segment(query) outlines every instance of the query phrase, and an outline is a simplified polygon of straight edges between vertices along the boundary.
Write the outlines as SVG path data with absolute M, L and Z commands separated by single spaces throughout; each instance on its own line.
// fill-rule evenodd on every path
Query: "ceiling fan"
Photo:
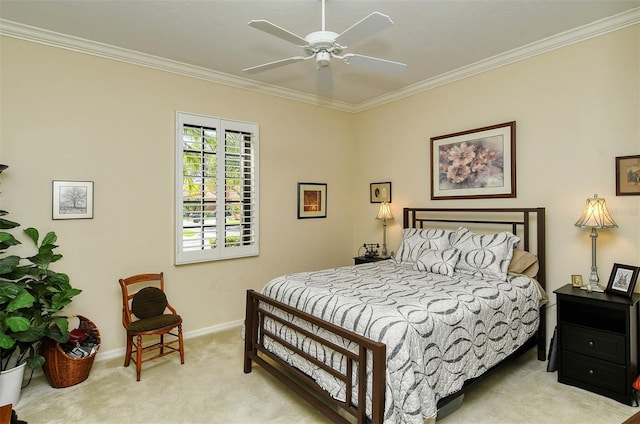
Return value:
M 350 53 L 342 54 L 345 50 L 353 44 L 393 25 L 393 21 L 388 16 L 378 12 L 373 12 L 339 34 L 325 29 L 325 0 L 322 0 L 322 30 L 309 33 L 305 38 L 301 37 L 266 20 L 251 20 L 248 25 L 301 47 L 304 49 L 305 56 L 295 56 L 243 69 L 243 71 L 252 74 L 311 59 L 315 59 L 317 67 L 318 89 L 321 93 L 331 91 L 333 87 L 333 78 L 330 66 L 331 59 L 338 59 L 348 64 L 365 67 L 378 71 L 392 74 L 400 72 L 406 68 L 406 64 L 373 57 Z

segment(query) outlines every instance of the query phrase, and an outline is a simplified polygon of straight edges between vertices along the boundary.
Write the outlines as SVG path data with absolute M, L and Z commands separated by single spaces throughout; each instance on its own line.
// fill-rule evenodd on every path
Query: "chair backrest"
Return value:
M 119 281 L 122 291 L 123 309 L 122 322 L 126 328 L 133 320 L 133 316 L 140 319 L 160 315 L 167 309 L 176 314 L 175 310 L 168 302 L 164 290 L 164 277 L 163 273 L 156 274 L 148 273 L 131 276 L 120 280 Z M 131 288 L 135 285 L 139 286 Z

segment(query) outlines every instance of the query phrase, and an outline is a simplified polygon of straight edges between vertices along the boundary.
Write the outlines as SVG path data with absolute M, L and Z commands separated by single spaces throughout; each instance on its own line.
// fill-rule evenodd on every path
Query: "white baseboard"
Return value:
M 238 320 L 203 328 L 183 333 L 183 337 L 185 340 L 206 335 L 224 331 L 229 329 L 241 327 L 244 321 L 242 320 Z M 112 349 L 114 350 L 104 351 L 100 350 L 96 356 L 95 361 L 105 361 L 117 358 L 123 358 L 126 352 L 126 348 Z

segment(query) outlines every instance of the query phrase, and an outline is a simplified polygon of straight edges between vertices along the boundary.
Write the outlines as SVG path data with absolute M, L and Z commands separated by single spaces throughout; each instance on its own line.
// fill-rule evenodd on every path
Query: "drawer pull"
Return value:
M 589 375 L 593 375 L 594 374 L 594 370 L 592 369 L 591 369 L 588 371 Z
M 588 343 L 589 347 L 594 347 L 595 343 L 594 341 L 589 341 Z

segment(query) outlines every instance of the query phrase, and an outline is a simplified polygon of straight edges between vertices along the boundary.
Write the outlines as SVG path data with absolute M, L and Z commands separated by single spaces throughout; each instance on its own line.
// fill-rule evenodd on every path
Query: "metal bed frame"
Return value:
M 246 300 L 244 372 L 250 373 L 254 362 L 278 379 L 335 423 L 368 423 L 379 424 L 383 423 L 385 399 L 386 347 L 383 343 L 374 341 L 265 296 L 253 290 L 248 290 Z M 424 228 L 428 225 L 445 226 L 459 226 L 464 223 L 495 228 L 508 227 L 511 232 L 520 236 L 523 250 L 529 250 L 534 234 L 539 267 L 536 279 L 542 287 L 546 288 L 545 221 L 545 208 L 403 208 L 403 228 Z M 336 400 L 323 390 L 313 379 L 284 361 L 265 348 L 263 341 L 266 335 L 345 383 L 346 401 Z M 264 328 L 265 317 L 272 319 L 343 355 L 346 359 L 346 371 L 341 371 L 331 367 L 311 356 Z M 538 330 L 521 348 L 477 378 L 467 381 L 461 390 L 438 401 L 438 409 L 455 400 L 510 359 L 516 357 L 537 345 L 537 356 L 540 361 L 546 360 L 546 310 L 544 304 L 540 308 L 540 321 Z M 352 345 L 357 346 L 357 354 L 283 319 L 271 311 L 272 307 L 349 341 Z M 366 414 L 366 394 L 368 382 L 366 378 L 366 364 L 370 356 L 372 366 L 371 388 L 372 409 L 370 418 Z M 351 396 L 355 385 L 358 407 Z M 352 374 L 354 369 L 358 370 L 357 382 L 353 381 Z

